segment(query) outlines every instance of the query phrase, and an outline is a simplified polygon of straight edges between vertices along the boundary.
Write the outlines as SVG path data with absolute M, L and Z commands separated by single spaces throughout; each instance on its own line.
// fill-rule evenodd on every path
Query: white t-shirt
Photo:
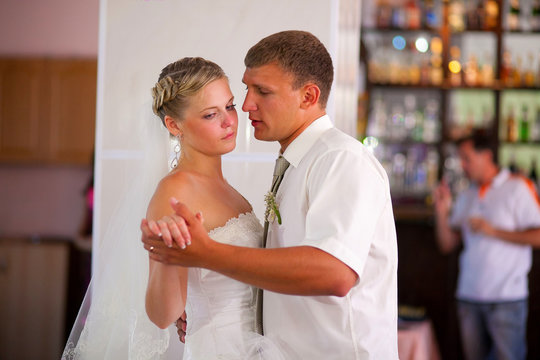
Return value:
M 525 299 L 528 295 L 528 273 L 532 263 L 531 246 L 517 244 L 471 231 L 467 220 L 473 216 L 480 216 L 499 229 L 509 231 L 518 231 L 540 227 L 540 206 L 534 188 L 530 186 L 525 178 L 511 174 L 506 168 L 499 172 L 490 185 L 482 188 L 474 185 L 459 195 L 453 208 L 450 223 L 453 228 L 459 228 L 462 233 L 464 248 L 460 256 L 460 268 L 457 291 L 456 295 L 458 299 L 480 302 L 494 302 L 511 301 Z
M 316 120 L 290 144 L 283 155 L 290 163 L 276 197 L 282 220 L 281 226 L 275 220 L 270 226 L 267 247 L 313 246 L 333 255 L 354 270 L 359 276 L 359 280 L 346 297 L 326 296 L 296 296 L 279 294 L 268 291 L 264 291 L 264 333 L 294 350 L 298 359 L 374 359 L 379 360 L 398 359 L 397 344 L 397 242 L 387 175 L 377 160 L 360 142 L 334 128 L 327 115 Z

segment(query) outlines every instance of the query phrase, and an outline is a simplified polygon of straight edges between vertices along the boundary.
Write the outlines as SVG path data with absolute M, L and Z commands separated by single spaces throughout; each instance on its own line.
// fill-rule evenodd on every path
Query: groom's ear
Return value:
M 304 109 L 317 105 L 320 97 L 321 92 L 319 88 L 316 84 L 312 83 L 308 83 L 302 87 L 301 96 L 302 94 L 301 108 Z

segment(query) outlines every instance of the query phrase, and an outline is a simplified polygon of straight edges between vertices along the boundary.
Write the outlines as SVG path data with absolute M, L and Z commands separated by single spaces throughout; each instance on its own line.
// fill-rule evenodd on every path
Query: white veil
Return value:
M 169 341 L 179 342 L 177 337 L 170 339 L 169 329 L 161 330 L 148 319 L 145 309 L 145 294 L 148 276 L 148 255 L 140 240 L 140 221 L 145 215 L 147 206 L 158 182 L 168 171 L 167 163 L 170 164 L 171 144 L 168 132 L 152 112 L 149 101 L 136 120 L 137 125 L 130 129 L 136 129 L 144 145 L 133 176 L 129 177 L 131 182 L 127 194 L 116 208 L 102 239 L 94 237 L 94 241 L 99 241 L 99 268 L 94 270 L 91 281 L 61 359 L 160 359 L 169 347 Z M 175 358 L 181 358 L 181 353 L 175 353 Z M 130 132 L 130 136 L 137 136 Z

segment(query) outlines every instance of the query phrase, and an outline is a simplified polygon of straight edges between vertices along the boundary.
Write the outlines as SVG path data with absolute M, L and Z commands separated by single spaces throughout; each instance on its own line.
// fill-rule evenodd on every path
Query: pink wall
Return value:
M 0 0 L 0 56 L 47 56 L 70 57 L 97 57 L 98 41 L 99 0 Z
M 0 163 L 0 237 L 37 235 L 62 236 L 75 236 L 83 217 L 84 199 L 82 193 L 91 173 L 90 167 L 64 166 L 9 165 Z M 99 0 L 0 0 L 0 56 L 47 57 L 74 57 L 97 58 L 98 48 Z

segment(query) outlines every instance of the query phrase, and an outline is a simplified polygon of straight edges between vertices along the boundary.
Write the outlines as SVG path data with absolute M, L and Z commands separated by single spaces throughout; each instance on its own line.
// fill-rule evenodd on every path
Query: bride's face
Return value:
M 184 120 L 178 124 L 182 132 L 182 147 L 184 152 L 190 149 L 209 155 L 219 155 L 227 153 L 231 151 L 235 148 L 238 121 L 237 112 L 235 108 L 234 99 L 228 83 L 228 79 L 219 79 L 208 84 L 192 98 L 189 105 L 184 114 Z

